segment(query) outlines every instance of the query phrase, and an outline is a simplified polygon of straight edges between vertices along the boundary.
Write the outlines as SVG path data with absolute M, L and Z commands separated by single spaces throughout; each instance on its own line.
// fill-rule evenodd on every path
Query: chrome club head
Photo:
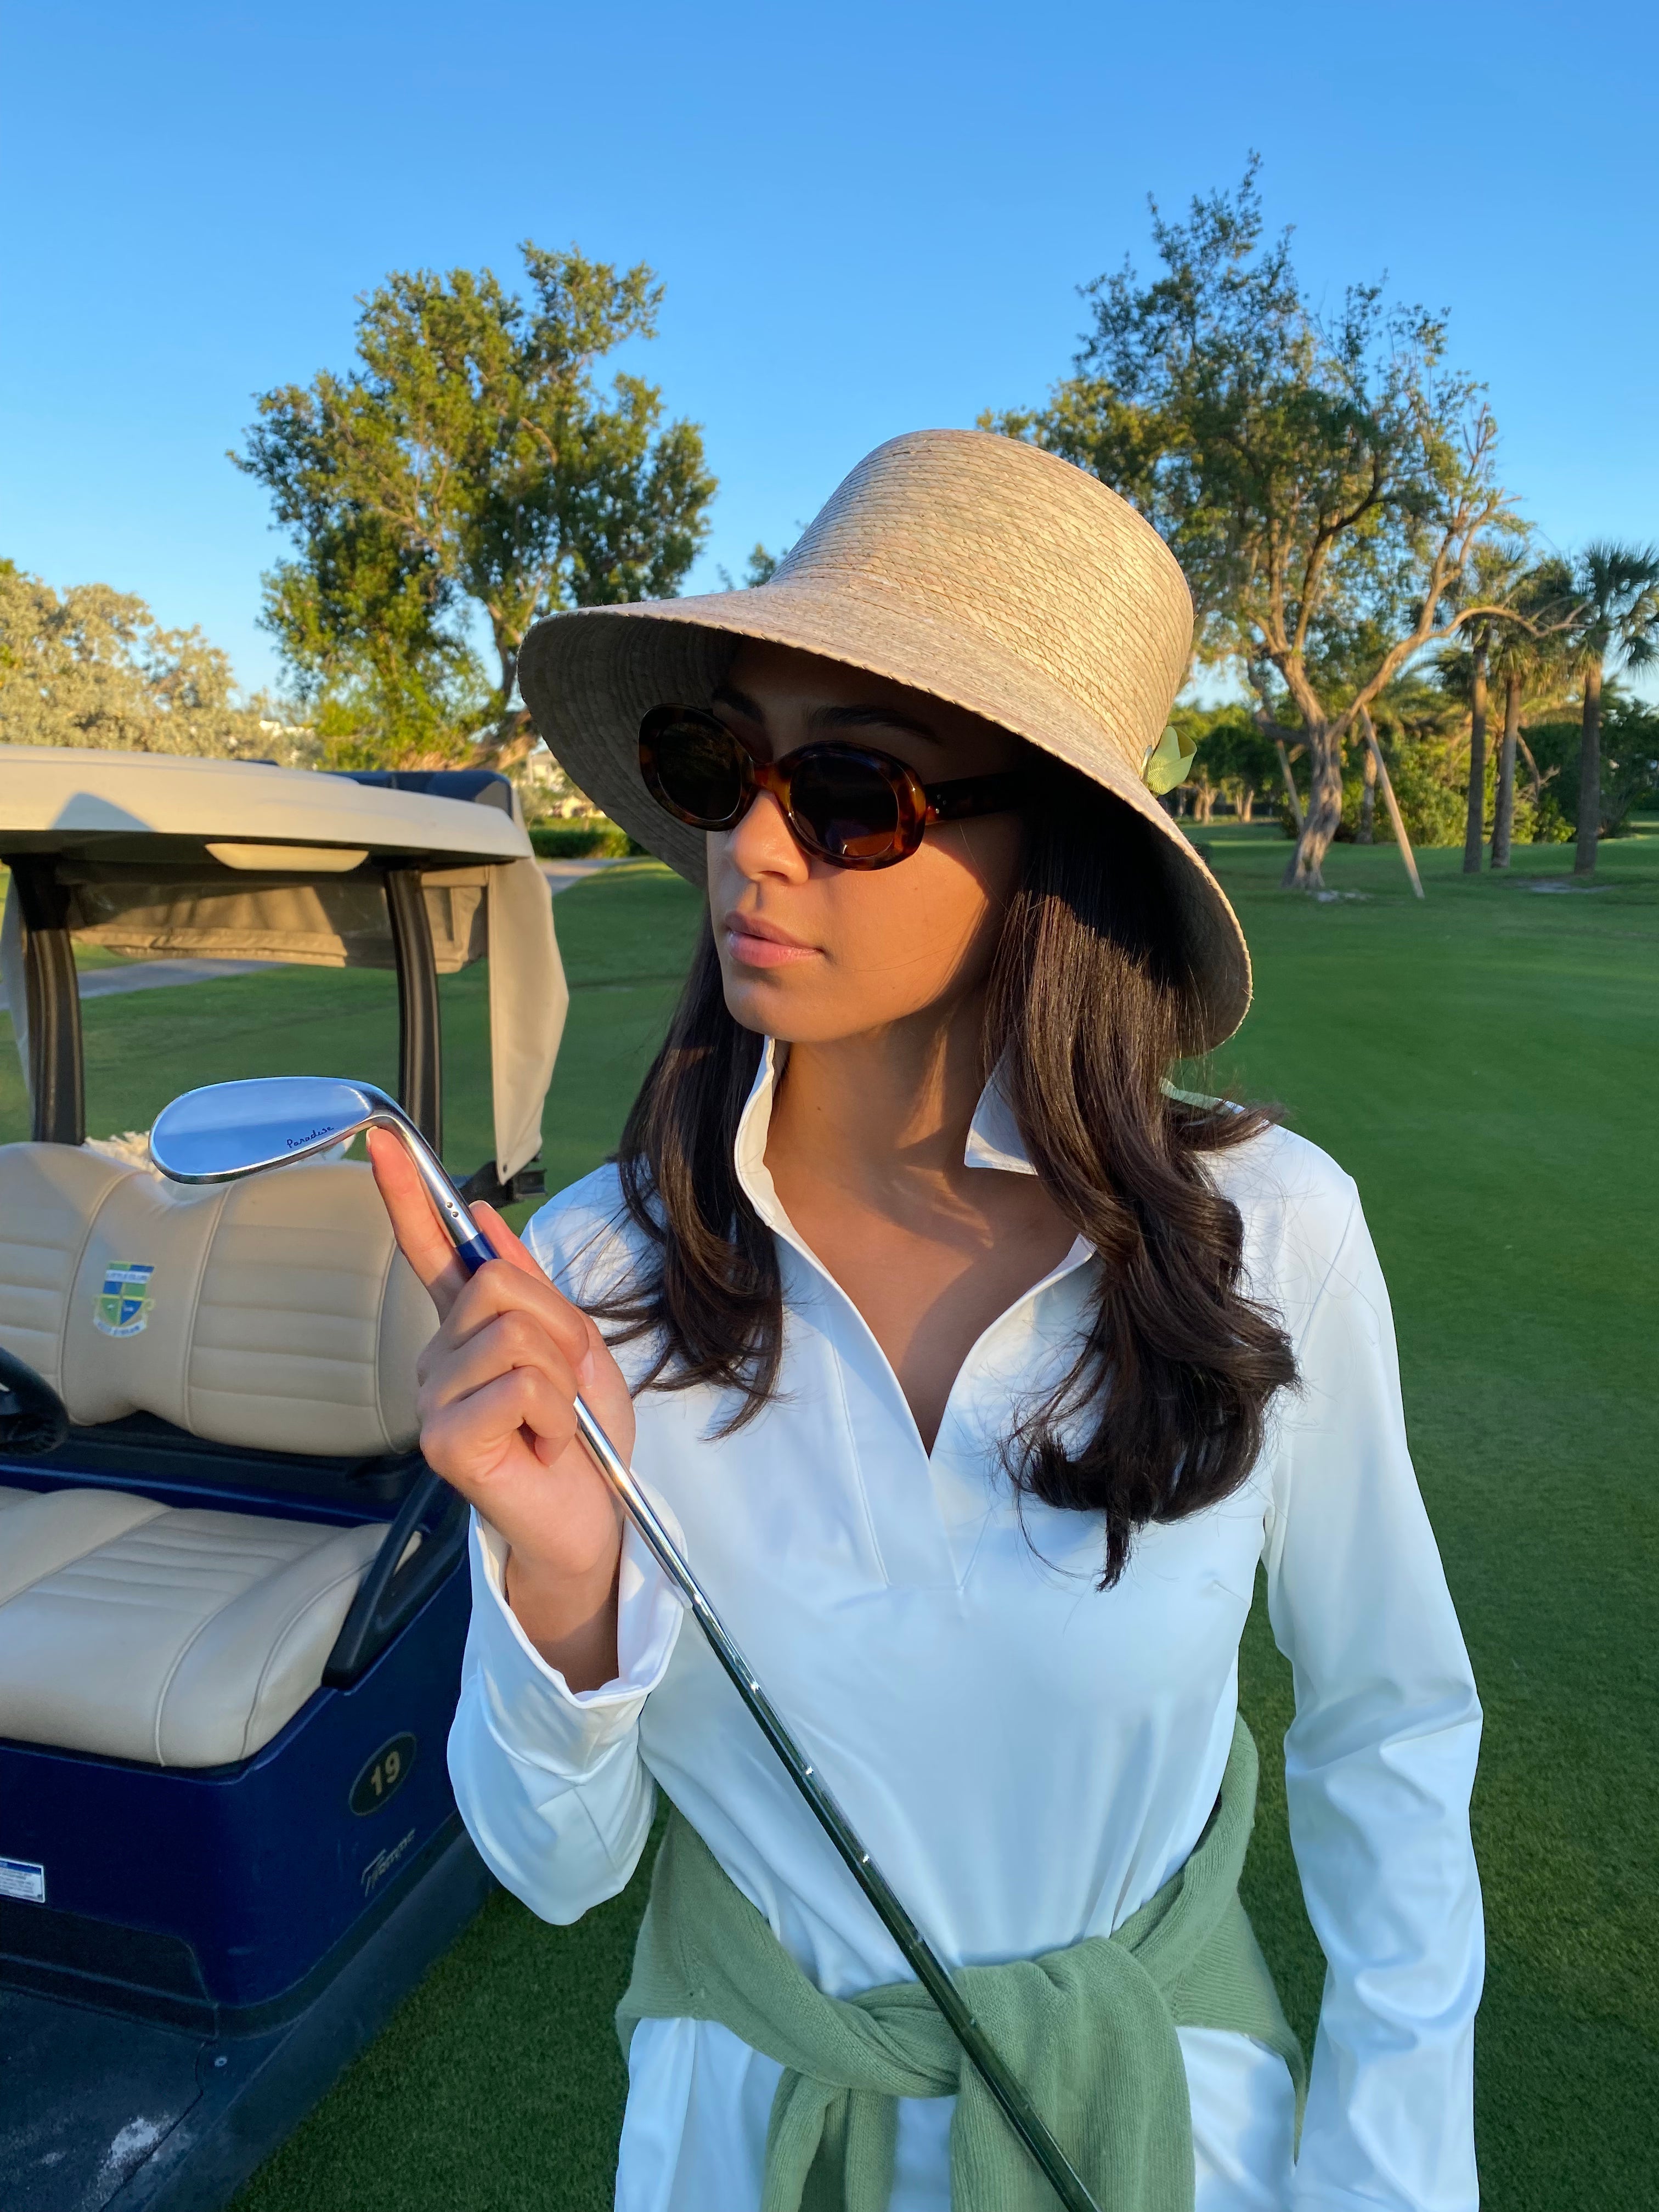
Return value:
M 472 1270 L 495 1255 L 426 1139 L 395 1101 L 374 1085 L 340 1079 L 291 1077 L 251 1079 L 206 1086 L 185 1093 L 163 1109 L 149 1135 L 150 1154 L 156 1169 L 169 1180 L 188 1184 L 219 1183 L 310 1158 L 340 1147 L 369 1127 L 386 1127 L 403 1142 L 462 1261 Z
M 163 1109 L 150 1134 L 151 1156 L 158 1170 L 170 1180 L 194 1183 L 222 1182 L 309 1157 L 343 1144 L 373 1125 L 393 1127 L 404 1119 L 396 1103 L 374 1085 L 331 1079 L 297 1077 L 261 1079 L 210 1085 L 185 1093 Z

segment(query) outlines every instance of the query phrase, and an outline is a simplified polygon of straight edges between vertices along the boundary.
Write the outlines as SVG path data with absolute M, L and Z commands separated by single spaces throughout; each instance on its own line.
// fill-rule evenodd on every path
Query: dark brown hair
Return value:
M 1048 1397 L 1018 1413 L 1005 1453 L 1015 1488 L 1053 1505 L 1102 1514 L 1106 1543 L 1103 1588 L 1120 1577 L 1139 1527 L 1177 1519 L 1224 1498 L 1243 1483 L 1261 1449 L 1268 1401 L 1297 1376 L 1289 1340 L 1240 1290 L 1242 1221 L 1204 1172 L 1203 1156 L 1239 1146 L 1268 1124 L 1263 1109 L 1171 1093 L 1166 1081 L 1182 1048 L 1183 981 L 1169 962 L 1158 841 L 1127 809 L 1076 772 L 1045 760 L 1036 766 L 1022 876 L 1006 912 L 987 995 L 983 1065 L 996 1071 L 1036 1172 L 1062 1214 L 1100 1255 L 1099 1283 L 1088 1330 L 1069 1372 Z M 649 1335 L 654 1354 L 641 1387 L 677 1389 L 706 1382 L 741 1394 L 724 1433 L 750 1419 L 776 1390 L 785 1322 L 775 1242 L 738 1184 L 732 1155 L 737 1127 L 758 1067 L 763 1042 L 729 1015 L 708 922 L 668 1035 L 626 1121 L 617 1160 L 625 1206 L 655 1253 L 647 1272 L 592 1309 L 622 1342 Z

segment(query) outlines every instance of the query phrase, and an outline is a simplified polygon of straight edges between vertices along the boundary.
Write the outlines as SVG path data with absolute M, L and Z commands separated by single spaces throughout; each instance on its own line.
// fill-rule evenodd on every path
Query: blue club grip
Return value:
M 498 1256 L 481 1235 L 476 1235 L 465 1240 L 458 1240 L 455 1249 L 470 1273 L 475 1273 L 481 1267 Z

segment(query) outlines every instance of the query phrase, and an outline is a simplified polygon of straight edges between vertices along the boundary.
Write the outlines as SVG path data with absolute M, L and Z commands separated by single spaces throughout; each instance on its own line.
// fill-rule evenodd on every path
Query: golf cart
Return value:
M 27 1079 L 31 1139 L 0 1146 L 0 2198 L 10 2212 L 179 2212 L 219 2206 L 288 2132 L 479 1908 L 489 1881 L 456 1814 L 445 1762 L 467 1614 L 464 1510 L 418 1454 L 413 1368 L 434 1311 L 394 1245 L 366 1164 L 346 1158 L 298 1162 L 242 1183 L 188 1189 L 160 1178 L 136 1147 L 87 1144 L 76 944 L 130 956 L 396 969 L 400 1103 L 435 1149 L 442 1144 L 439 976 L 488 957 L 495 1156 L 461 1187 L 501 1205 L 540 1188 L 532 1164 L 567 1000 L 547 890 L 505 778 L 482 771 L 339 775 L 102 750 L 0 750 L 0 859 L 10 870 L 0 967 Z

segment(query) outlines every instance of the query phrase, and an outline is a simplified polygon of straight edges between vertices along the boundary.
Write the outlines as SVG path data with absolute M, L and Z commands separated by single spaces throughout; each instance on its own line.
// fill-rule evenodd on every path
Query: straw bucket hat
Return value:
M 522 693 L 543 738 L 576 784 L 640 843 L 701 886 L 705 881 L 704 835 L 660 811 L 643 785 L 636 757 L 639 721 L 659 703 L 706 706 L 744 638 L 796 647 L 909 686 L 994 722 L 1091 778 L 1139 818 L 1170 934 L 1171 969 L 1186 981 L 1188 1049 L 1209 1049 L 1236 1030 L 1250 1002 L 1250 966 L 1243 933 L 1225 896 L 1146 781 L 1187 665 L 1193 617 L 1182 571 L 1152 527 L 1094 477 L 1028 444 L 981 431 L 928 430 L 897 437 L 873 451 L 848 477 L 764 586 L 706 596 L 593 607 L 544 618 L 527 633 L 518 668 Z

